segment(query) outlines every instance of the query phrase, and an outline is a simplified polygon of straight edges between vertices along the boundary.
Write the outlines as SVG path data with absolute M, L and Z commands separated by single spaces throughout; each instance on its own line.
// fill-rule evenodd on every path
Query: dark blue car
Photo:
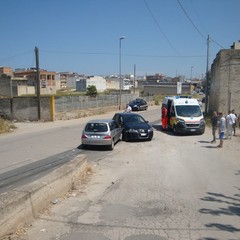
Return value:
M 153 137 L 153 129 L 149 122 L 144 119 L 141 115 L 133 113 L 116 113 L 113 118 L 116 122 L 122 129 L 122 140 L 126 141 L 135 140 L 146 140 L 151 141 Z
M 132 111 L 137 111 L 146 110 L 148 109 L 148 105 L 146 101 L 143 99 L 137 99 L 132 101 L 128 104 L 132 109 Z

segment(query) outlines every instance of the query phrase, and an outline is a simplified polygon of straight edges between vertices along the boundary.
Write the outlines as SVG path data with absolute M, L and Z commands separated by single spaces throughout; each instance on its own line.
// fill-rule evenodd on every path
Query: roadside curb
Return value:
M 45 176 L 40 179 L 24 186 L 2 194 L 1 196 L 0 209 L 0 238 L 8 234 L 16 233 L 17 227 L 21 224 L 30 224 L 38 215 L 42 211 L 48 207 L 51 202 L 62 196 L 71 190 L 73 186 L 80 178 L 84 176 L 86 172 L 87 160 L 87 155 L 81 154 L 66 164 L 56 169 L 51 173 Z

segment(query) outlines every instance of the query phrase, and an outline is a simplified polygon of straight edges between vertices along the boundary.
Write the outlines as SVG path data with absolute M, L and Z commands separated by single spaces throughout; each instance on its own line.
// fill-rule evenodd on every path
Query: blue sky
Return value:
M 39 48 L 39 56 L 40 68 L 52 71 L 72 71 L 87 75 L 119 75 L 119 40 L 122 35 L 126 37 L 121 42 L 121 53 L 122 59 L 121 70 L 122 74 L 133 74 L 135 64 L 136 68 L 136 75 L 142 75 L 160 73 L 172 77 L 179 75 L 185 75 L 188 79 L 192 73 L 192 77 L 200 77 L 205 75 L 207 62 L 207 35 L 211 38 L 209 66 L 218 52 L 223 48 L 228 49 L 236 41 L 240 40 L 240 0 L 40 0 L 0 0 L 1 5 L 0 24 L 1 33 L 0 42 L 0 66 L 9 66 L 14 69 L 21 68 L 35 67 L 35 61 L 34 50 L 35 46 Z

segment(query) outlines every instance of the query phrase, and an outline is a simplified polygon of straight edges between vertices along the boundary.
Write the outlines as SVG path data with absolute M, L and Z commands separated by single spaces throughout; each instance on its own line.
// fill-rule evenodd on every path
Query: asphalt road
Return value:
M 39 216 L 23 235 L 18 235 L 18 239 L 51 240 L 76 240 L 80 239 L 89 240 L 194 240 L 240 240 L 240 234 L 240 151 L 239 147 L 240 141 L 239 135 L 223 142 L 225 146 L 221 149 L 210 143 L 211 139 L 211 131 L 208 127 L 204 135 L 175 136 L 170 132 L 162 132 L 156 122 L 153 141 L 149 142 L 120 142 L 115 146 L 114 151 L 88 151 L 101 156 L 91 160 L 92 173 L 80 184 L 79 188 L 72 192 L 66 197 L 59 199 L 58 203 Z M 150 115 L 150 111 L 144 114 Z
M 16 239 L 28 240 L 124 240 L 240 240 L 240 234 L 240 151 L 239 147 L 240 141 L 239 130 L 237 136 L 225 141 L 222 149 L 216 147 L 218 143 L 211 144 L 211 129 L 207 127 L 205 135 L 175 136 L 170 132 L 161 132 L 158 118 L 159 113 L 158 107 L 143 113 L 154 125 L 154 139 L 150 142 L 118 142 L 113 151 L 91 150 L 84 151 L 89 156 L 92 173 L 80 184 L 76 190 L 61 198 L 45 212 L 39 215 L 32 225 L 19 232 L 23 233 L 16 236 Z M 51 156 L 78 149 L 80 136 L 75 138 L 76 133 L 79 129 L 80 124 L 73 121 L 66 124 L 61 123 L 60 129 L 68 129 L 61 135 L 69 138 L 63 152 L 59 151 L 59 142 L 51 142 L 55 148 L 49 152 Z M 57 140 L 57 136 L 50 136 L 59 128 L 55 125 L 46 126 L 36 130 L 38 134 L 42 132 L 49 132 L 49 138 Z M 16 136 L 32 132 L 23 127 L 14 135 Z M 69 143 L 71 134 L 75 132 L 73 142 Z M 28 166 L 23 160 L 21 166 Z M 47 149 L 47 142 L 45 142 L 43 147 Z M 41 150 L 36 156 L 42 155 Z M 72 127 L 76 123 L 76 128 Z M 32 161 L 37 162 L 41 160 Z
M 36 180 L 42 176 L 47 174 L 57 167 L 72 159 L 79 154 L 84 153 L 88 155 L 89 163 L 93 160 L 104 158 L 107 153 L 106 151 L 89 151 L 81 149 L 81 132 L 86 122 L 93 118 L 112 118 L 114 112 L 109 112 L 109 113 L 97 116 L 93 116 L 84 118 L 65 121 L 49 122 L 44 123 L 38 122 L 16 123 L 18 129 L 11 133 L 0 135 L 0 193 L 6 192 L 29 182 Z M 148 112 L 138 112 L 145 116 L 147 120 L 151 121 L 152 123 L 159 122 L 159 111 L 157 106 L 150 106 Z

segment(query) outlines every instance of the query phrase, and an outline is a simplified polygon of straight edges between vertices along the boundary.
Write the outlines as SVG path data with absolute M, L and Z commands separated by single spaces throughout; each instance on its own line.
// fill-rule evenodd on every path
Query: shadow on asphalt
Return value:
M 206 227 L 210 229 L 217 229 L 221 231 L 234 233 L 239 232 L 240 232 L 240 229 L 236 223 L 236 226 L 227 223 L 223 224 L 222 220 L 221 220 L 224 215 L 227 216 L 232 216 L 239 217 L 240 215 L 240 202 L 239 193 L 234 194 L 233 196 L 229 196 L 222 193 L 211 192 L 207 192 L 205 197 L 199 199 L 206 202 L 209 202 L 216 203 L 220 206 L 218 208 L 214 207 L 212 209 L 210 208 L 203 208 L 198 211 L 202 214 L 206 214 L 214 216 L 216 221 L 212 223 L 205 224 Z M 203 238 L 206 239 L 210 239 L 208 238 Z M 219 218 L 219 223 L 218 221 Z
M 163 130 L 162 125 L 152 125 L 153 128 L 157 131 L 159 131 L 170 136 L 172 136 L 176 138 L 177 137 L 189 137 L 197 134 L 193 133 L 192 134 L 190 133 L 182 134 L 184 133 L 179 133 L 176 135 L 174 135 L 173 131 L 170 129 L 164 129 Z
M 197 141 L 200 143 L 211 143 L 211 141 Z
M 109 150 L 108 146 L 101 146 L 93 145 L 95 146 L 91 145 L 85 146 L 83 148 L 82 144 L 78 146 L 77 149 L 85 150 L 98 151 L 112 151 L 110 150 Z

